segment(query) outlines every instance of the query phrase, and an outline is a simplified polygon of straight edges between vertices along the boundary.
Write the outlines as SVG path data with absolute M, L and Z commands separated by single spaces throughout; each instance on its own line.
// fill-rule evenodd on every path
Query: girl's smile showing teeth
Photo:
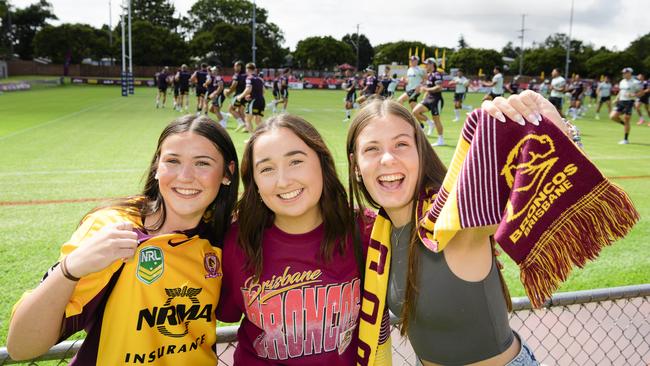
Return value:
M 303 189 L 304 188 L 300 188 L 290 192 L 284 193 L 278 195 L 281 199 L 286 200 L 290 200 L 296 197 L 302 193 Z
M 397 188 L 401 184 L 405 177 L 404 174 L 390 174 L 386 175 L 382 175 L 377 178 L 377 179 L 382 187 L 392 189 Z
M 173 188 L 173 191 L 181 196 L 190 198 L 195 196 L 198 195 L 201 191 L 196 189 L 182 188 Z

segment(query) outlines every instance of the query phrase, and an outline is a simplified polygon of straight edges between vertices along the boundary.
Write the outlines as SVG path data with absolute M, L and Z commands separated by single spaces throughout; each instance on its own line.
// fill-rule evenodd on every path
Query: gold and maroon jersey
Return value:
M 151 236 L 142 229 L 136 229 L 138 236 L 138 248 L 133 258 L 125 262 L 117 261 L 101 271 L 83 277 L 78 283 L 65 311 L 62 340 L 82 329 L 86 330 L 87 336 L 80 350 L 72 361 L 71 365 L 111 365 L 134 364 L 161 365 L 217 365 L 215 309 L 219 299 L 222 277 L 221 262 L 222 244 L 211 241 L 209 226 L 202 222 L 194 229 L 182 232 Z M 140 219 L 109 209 L 104 209 L 89 215 L 61 250 L 61 259 L 77 248 L 83 240 L 93 235 L 104 226 L 125 221 L 133 222 L 135 227 L 142 227 Z

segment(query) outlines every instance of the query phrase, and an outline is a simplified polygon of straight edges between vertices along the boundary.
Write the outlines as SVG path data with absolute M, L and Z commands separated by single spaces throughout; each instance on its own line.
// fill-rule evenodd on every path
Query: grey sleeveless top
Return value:
M 418 357 L 423 360 L 446 365 L 462 365 L 488 359 L 504 352 L 513 343 L 514 335 L 509 325 L 507 307 L 503 294 L 497 266 L 493 258 L 490 273 L 482 281 L 470 282 L 460 279 L 450 270 L 443 254 L 431 252 L 422 245 L 417 245 L 419 259 L 418 294 L 415 314 L 410 314 L 408 337 Z M 400 317 L 404 300 L 408 263 L 408 247 L 412 222 L 405 227 L 392 229 L 391 240 L 391 257 L 387 301 L 390 311 Z

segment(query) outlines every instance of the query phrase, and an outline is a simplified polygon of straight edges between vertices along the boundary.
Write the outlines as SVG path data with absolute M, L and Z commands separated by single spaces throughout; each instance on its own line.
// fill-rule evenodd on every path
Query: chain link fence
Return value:
M 533 349 L 538 360 L 545 365 L 577 365 L 581 366 L 598 365 L 650 365 L 650 284 L 563 293 L 556 294 L 542 309 L 532 310 L 528 298 L 513 298 L 513 312 L 510 317 L 510 325 Z M 46 354 L 25 364 L 34 365 L 53 360 L 50 364 L 65 365 L 78 349 L 83 340 L 62 342 L 54 347 Z M 233 364 L 233 355 L 236 343 L 237 326 L 217 328 L 219 364 L 229 366 Z M 408 341 L 400 337 L 398 330 L 394 325 L 392 331 L 393 355 L 393 365 L 416 365 L 416 357 Z M 4 365 L 17 363 L 9 358 L 5 348 L 0 348 L 0 365 Z M 396 319 L 391 318 L 393 325 Z

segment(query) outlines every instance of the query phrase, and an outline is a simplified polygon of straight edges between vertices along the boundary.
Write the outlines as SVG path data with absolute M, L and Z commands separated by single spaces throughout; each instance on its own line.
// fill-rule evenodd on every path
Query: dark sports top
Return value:
M 365 89 L 364 93 L 369 94 L 374 94 L 377 88 L 378 84 L 378 78 L 372 75 L 371 76 L 367 76 L 365 79 Z
M 583 93 L 584 89 L 584 85 L 582 81 L 576 81 L 578 82 L 573 82 L 571 85 L 572 90 L 571 91 L 571 95 L 575 97 L 577 97 Z
M 220 75 L 212 75 L 211 82 L 212 87 L 212 91 L 216 90 L 221 86 L 224 84 L 223 77 Z M 224 93 L 223 87 L 220 95 Z
M 237 81 L 236 89 L 235 93 L 237 95 L 241 94 L 244 90 L 246 86 L 246 82 L 247 76 L 245 73 L 234 73 L 232 79 L 233 81 Z
M 352 87 L 352 89 L 350 91 L 351 93 L 356 91 L 357 87 L 357 81 L 356 77 L 349 77 L 348 79 L 347 77 L 346 83 L 348 86 L 348 88 Z
M 167 81 L 168 75 L 167 73 L 161 72 L 157 74 L 157 84 L 159 88 L 166 88 L 168 85 Z
M 450 269 L 445 259 L 444 252 L 436 253 L 429 250 L 420 242 L 417 246 L 417 253 L 419 257 L 418 292 L 415 311 L 410 318 L 408 336 L 417 355 L 424 360 L 446 365 L 463 365 L 487 359 L 502 353 L 509 348 L 515 338 L 509 325 L 507 307 L 503 294 L 497 266 L 493 258 L 492 267 L 486 278 L 481 281 L 471 282 L 460 279 Z M 400 317 L 404 299 L 408 268 L 408 253 L 411 224 L 404 227 L 391 229 L 391 257 L 387 301 L 390 311 Z
M 278 84 L 279 90 L 284 90 L 288 89 L 289 78 L 287 76 L 283 75 L 279 77 Z
M 181 88 L 189 88 L 189 84 L 191 76 L 191 73 L 188 71 L 180 71 L 179 74 L 179 78 L 178 82 Z
M 442 85 L 443 79 L 443 75 L 436 71 L 432 72 L 427 75 L 426 83 L 426 87 L 429 88 L 440 85 Z M 437 91 L 439 92 L 428 92 L 427 94 L 427 98 L 442 98 L 442 91 Z
M 202 88 L 203 88 L 207 78 L 208 72 L 204 70 L 198 70 L 197 72 L 196 70 L 197 87 Z
M 252 87 L 251 92 L 251 99 L 262 100 L 264 97 L 264 83 L 263 79 L 256 74 L 252 74 L 246 78 L 245 82 L 245 86 L 248 87 L 249 85 Z
M 193 230 L 153 236 L 137 229 L 138 247 L 133 259 L 123 262 L 119 260 L 102 270 L 85 276 L 78 282 L 65 310 L 62 340 L 83 329 L 88 333 L 82 346 L 70 364 L 75 365 L 111 365 L 134 364 L 161 365 L 217 365 L 215 326 L 216 322 L 215 311 L 219 300 L 222 278 L 222 243 L 215 243 L 208 225 L 202 223 Z M 129 221 L 136 227 L 142 226 L 139 217 L 128 216 L 111 209 L 104 209 L 87 216 L 67 243 L 61 247 L 61 259 L 77 248 L 88 238 L 107 225 Z

